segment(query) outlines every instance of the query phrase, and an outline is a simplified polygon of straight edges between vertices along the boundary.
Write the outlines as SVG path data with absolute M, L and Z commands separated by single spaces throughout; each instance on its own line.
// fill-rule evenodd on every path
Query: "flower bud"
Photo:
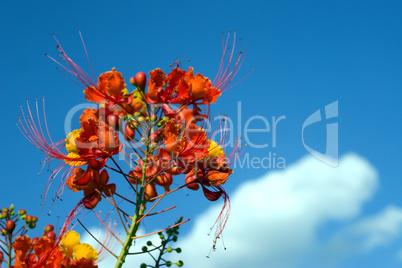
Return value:
M 38 221 L 38 217 L 37 216 L 33 216 L 32 218 L 32 222 L 36 223 Z
M 1 235 L 6 236 L 7 234 L 7 230 L 3 228 L 2 230 L 1 228 Z
M 28 223 L 32 222 L 32 216 L 30 215 L 26 215 L 25 222 Z
M 47 233 L 54 230 L 54 226 L 51 224 L 47 225 L 44 229 L 44 233 Z
M 56 234 L 52 231 L 50 231 L 46 233 L 45 236 L 46 237 L 50 239 L 51 240 L 55 240 L 56 238 Z
M 14 210 L 14 206 L 15 205 L 11 204 L 9 209 L 11 210 L 9 211 L 13 211 Z
M 180 261 L 176 262 L 176 264 L 178 267 L 182 267 L 183 265 L 183 261 L 179 260 Z
M 125 127 L 125 131 L 124 132 L 126 140 L 133 140 L 135 136 L 135 131 L 131 123 L 126 123 Z
M 36 227 L 36 223 L 34 222 L 30 222 L 28 225 L 28 226 L 30 229 L 34 229 Z
M 145 187 L 144 191 L 145 199 L 150 202 L 152 202 L 155 200 L 150 200 L 158 195 L 156 189 L 155 185 L 152 183 L 148 183 Z
M 168 251 L 166 252 L 170 252 L 169 253 L 173 251 L 172 247 L 168 247 L 166 250 Z
M 135 83 L 138 88 L 143 91 L 144 91 L 146 85 L 147 79 L 146 74 L 143 72 L 138 72 L 135 77 Z M 131 83 L 131 78 L 130 81 Z
M 20 209 L 18 213 L 18 215 L 25 215 L 26 214 L 26 210 L 24 209 Z
M 107 123 L 116 130 L 119 129 L 120 122 L 119 122 L 120 120 L 118 115 L 114 114 L 109 114 L 107 117 Z
M 5 229 L 10 233 L 12 233 L 14 230 L 16 226 L 16 225 L 14 221 L 10 219 L 10 220 L 7 221 L 5 227 L 6 227 Z
M 130 83 L 134 86 L 136 86 L 135 77 L 131 77 L 130 79 Z

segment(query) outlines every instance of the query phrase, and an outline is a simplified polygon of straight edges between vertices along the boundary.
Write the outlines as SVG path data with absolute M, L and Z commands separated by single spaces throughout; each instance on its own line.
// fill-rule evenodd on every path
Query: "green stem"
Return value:
M 115 268 L 121 268 L 123 265 L 128 254 L 133 241 L 137 231 L 140 223 L 138 221 L 142 216 L 144 214 L 146 201 L 144 197 L 145 182 L 146 176 L 146 171 L 149 149 L 149 139 L 148 141 L 149 134 L 148 130 L 146 144 L 146 149 L 144 155 L 142 170 L 141 188 L 137 196 L 136 209 L 134 215 L 132 219 L 131 225 L 119 256 L 116 263 Z

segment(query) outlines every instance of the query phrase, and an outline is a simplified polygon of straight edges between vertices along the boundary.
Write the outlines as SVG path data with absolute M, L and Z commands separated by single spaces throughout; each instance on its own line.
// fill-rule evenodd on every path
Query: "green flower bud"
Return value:
M 152 246 L 152 242 L 151 241 L 147 241 L 147 246 Z
M 177 248 L 175 249 L 177 253 L 181 253 L 182 252 L 181 248 Z
M 183 263 L 180 259 L 177 263 L 176 261 L 176 265 L 179 267 L 182 267 L 183 265 Z
M 149 249 L 145 246 L 143 246 L 142 249 L 143 252 L 147 252 L 148 250 Z
M 20 209 L 18 213 L 18 215 L 25 215 L 26 214 L 26 210 L 24 209 Z
M 170 252 L 169 253 L 173 251 L 174 250 L 170 247 L 169 246 L 166 250 L 168 251 L 166 252 Z

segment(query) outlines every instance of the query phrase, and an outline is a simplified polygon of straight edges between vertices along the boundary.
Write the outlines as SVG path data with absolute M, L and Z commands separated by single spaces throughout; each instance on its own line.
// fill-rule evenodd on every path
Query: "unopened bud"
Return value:
M 26 215 L 25 222 L 27 223 L 31 223 L 32 221 L 32 216 L 30 215 Z
M 176 264 L 178 267 L 182 267 L 183 265 L 183 261 L 179 260 L 180 261 L 176 262 Z
M 46 237 L 52 240 L 55 240 L 56 236 L 56 234 L 52 231 L 50 231 L 46 233 L 45 236 Z
M 133 140 L 135 136 L 135 131 L 131 123 L 126 123 L 124 132 L 126 140 Z
M 12 233 L 14 230 L 16 226 L 15 222 L 14 221 L 10 219 L 10 221 L 9 219 L 6 223 L 6 227 L 5 229 L 10 233 Z
M 146 85 L 147 79 L 146 74 L 143 72 L 138 72 L 135 77 L 135 83 L 138 88 L 143 91 L 144 91 Z
M 54 230 L 54 226 L 51 224 L 47 225 L 44 229 L 44 233 L 47 233 Z
M 166 252 L 170 252 L 169 253 L 173 251 L 172 247 L 168 247 L 166 250 L 168 251 Z
M 20 209 L 18 213 L 18 215 L 25 215 L 26 214 L 26 210 L 24 209 Z
M 119 120 L 120 120 L 118 115 L 114 114 L 109 114 L 107 117 L 107 123 L 116 130 L 119 129 Z
M 131 77 L 130 79 L 130 83 L 135 86 L 136 86 L 135 77 Z

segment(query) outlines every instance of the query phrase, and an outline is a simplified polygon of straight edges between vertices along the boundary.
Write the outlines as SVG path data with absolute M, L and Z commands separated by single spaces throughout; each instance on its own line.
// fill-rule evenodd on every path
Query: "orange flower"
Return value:
M 180 153 L 183 147 L 181 143 L 180 144 L 179 129 L 180 129 L 179 125 L 176 120 L 172 119 L 166 123 L 166 126 L 164 132 L 164 142 L 166 149 L 167 153 L 173 153 L 177 155 Z
M 122 77 L 121 73 L 116 71 L 114 67 L 112 70 L 108 72 L 101 74 L 99 77 L 97 87 L 96 85 L 88 86 L 84 91 L 86 100 L 92 101 L 96 103 L 121 104 L 126 104 L 131 103 L 132 99 L 133 99 L 132 94 L 127 94 L 125 89 L 126 85 Z
M 97 121 L 98 121 L 99 113 L 97 109 L 92 109 L 89 108 L 85 109 L 79 119 L 79 122 L 82 126 L 82 124 L 90 119 Z
M 102 90 L 107 92 L 110 96 L 117 98 L 121 92 L 126 86 L 122 77 L 122 75 L 120 72 L 116 72 L 115 68 L 112 68 L 112 71 L 101 74 L 98 81 L 99 86 Z
M 109 197 L 116 192 L 116 186 L 114 183 L 108 184 L 109 180 L 109 176 L 106 170 L 103 170 L 100 172 L 96 170 L 92 170 L 88 167 L 86 171 L 82 170 L 81 168 L 77 168 L 73 170 L 73 174 L 67 179 L 67 184 L 68 188 L 76 192 L 83 190 L 84 192 L 84 197 L 83 204 L 86 208 L 91 209 L 95 208 L 97 204 L 101 201 L 101 194 L 102 192 Z
M 56 242 L 46 237 L 41 237 L 33 244 L 31 240 L 28 236 L 20 236 L 15 239 L 13 246 L 15 254 L 14 268 L 43 268 L 66 267 L 67 257 L 61 248 L 57 246 Z M 33 253 L 28 253 L 32 251 L 33 249 Z

